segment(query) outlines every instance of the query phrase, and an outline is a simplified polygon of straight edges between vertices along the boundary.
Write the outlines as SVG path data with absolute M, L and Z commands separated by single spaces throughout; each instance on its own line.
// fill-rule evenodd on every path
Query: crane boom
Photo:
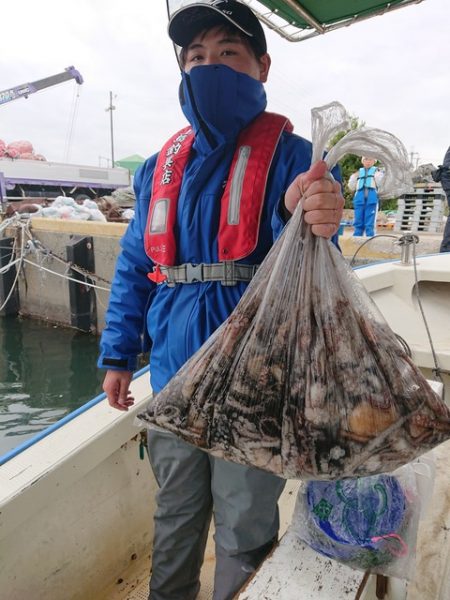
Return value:
M 21 97 L 26 98 L 31 94 L 51 86 L 73 79 L 80 85 L 83 83 L 83 79 L 80 73 L 72 66 L 66 68 L 64 72 L 45 78 L 30 83 L 26 83 L 15 87 L 0 91 L 0 105 L 21 98 Z

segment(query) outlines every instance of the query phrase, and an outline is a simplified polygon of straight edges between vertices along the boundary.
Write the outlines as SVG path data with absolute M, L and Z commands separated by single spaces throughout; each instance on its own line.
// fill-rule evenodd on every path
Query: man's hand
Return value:
M 134 404 L 134 400 L 129 390 L 129 386 L 132 379 L 132 372 L 128 371 L 124 371 L 108 370 L 103 383 L 103 389 L 107 396 L 110 406 L 122 411 L 128 411 L 129 407 Z
M 305 213 L 305 221 L 312 226 L 312 232 L 319 236 L 329 238 L 338 230 L 343 213 L 344 201 L 339 183 L 326 178 L 327 166 L 325 161 L 318 161 L 305 173 L 298 175 L 289 187 L 285 195 L 285 207 L 292 214 L 299 202 L 303 197 L 303 209 Z

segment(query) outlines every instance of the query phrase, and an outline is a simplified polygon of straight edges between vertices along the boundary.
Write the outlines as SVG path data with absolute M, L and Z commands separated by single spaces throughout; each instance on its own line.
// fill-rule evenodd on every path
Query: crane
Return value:
M 83 83 L 83 79 L 81 75 L 73 66 L 69 66 L 61 73 L 29 83 L 26 83 L 15 87 L 0 91 L 0 105 L 7 103 L 20 98 L 27 98 L 31 94 L 51 86 L 67 81 L 71 79 L 75 79 L 76 83 L 81 85 Z

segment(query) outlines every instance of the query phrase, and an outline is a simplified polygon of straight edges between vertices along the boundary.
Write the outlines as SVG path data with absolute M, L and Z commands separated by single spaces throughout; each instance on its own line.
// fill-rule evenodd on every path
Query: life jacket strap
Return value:
M 249 282 L 254 276 L 259 265 L 251 265 L 238 263 L 234 261 L 222 261 L 224 262 L 208 264 L 204 263 L 197 264 L 187 263 L 175 266 L 164 266 L 160 265 L 156 267 L 159 271 L 165 277 L 164 281 L 158 281 L 158 283 L 164 283 L 173 288 L 176 284 L 188 284 L 200 282 L 215 281 L 219 282 L 225 286 L 232 286 L 239 282 Z

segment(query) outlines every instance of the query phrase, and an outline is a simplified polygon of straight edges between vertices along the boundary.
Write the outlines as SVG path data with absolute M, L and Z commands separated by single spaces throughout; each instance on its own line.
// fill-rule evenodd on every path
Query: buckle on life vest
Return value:
M 259 265 L 250 265 L 239 263 L 232 261 L 222 261 L 224 262 L 210 264 L 202 263 L 198 264 L 186 263 L 175 266 L 162 266 L 159 270 L 160 272 L 157 283 L 164 281 L 168 287 L 173 287 L 179 284 L 191 284 L 199 282 L 219 282 L 225 286 L 232 286 L 237 284 L 237 282 L 249 282 L 253 277 Z M 149 274 L 149 277 L 154 281 L 158 276 L 155 268 L 155 273 Z M 161 279 L 166 276 L 166 279 Z
M 155 266 L 153 271 L 147 274 L 147 277 L 152 281 L 157 284 L 163 283 L 163 282 L 167 280 L 167 275 L 163 274 L 160 269 L 160 268 L 159 264 Z

